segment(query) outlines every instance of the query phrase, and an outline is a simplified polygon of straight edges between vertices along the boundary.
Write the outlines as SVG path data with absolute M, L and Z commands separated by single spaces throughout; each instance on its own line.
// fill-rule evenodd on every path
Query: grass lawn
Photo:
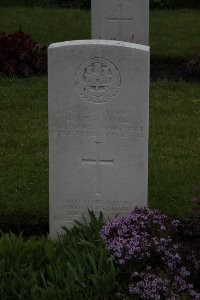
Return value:
M 200 162 L 199 158 L 200 142 L 200 85 L 181 82 L 174 82 L 160 81 L 151 84 L 150 105 L 150 130 L 149 153 L 149 203 L 151 207 L 159 208 L 172 215 L 179 216 L 187 210 L 188 205 L 188 201 L 194 193 L 193 188 L 194 185 L 200 184 Z
M 1 77 L 0 82 L 0 118 L 1 120 L 0 127 L 1 136 L 0 145 L 0 213 L 2 216 L 2 222 L 7 219 L 13 220 L 13 218 L 24 223 L 24 218 L 27 218 L 27 222 L 31 222 L 30 215 L 33 215 L 40 220 L 41 214 L 47 222 L 48 206 L 48 140 L 47 117 L 47 78 L 42 77 L 38 77 L 27 79 L 10 79 Z
M 21 26 L 22 30 L 32 35 L 34 40 L 47 44 L 66 40 L 89 39 L 91 30 L 90 17 L 90 12 L 86 11 L 50 8 L 34 8 L 16 7 L 10 8 L 0 8 L 0 31 L 13 32 L 17 30 Z M 150 43 L 152 56 L 160 57 L 183 58 L 190 56 L 200 48 L 200 10 L 176 10 L 172 11 L 168 10 L 157 11 L 155 10 L 150 12 Z
M 47 77 L 41 76 L 25 79 L 0 77 L 0 135 L 0 223 L 9 222 L 17 224 L 48 222 L 48 140 L 47 117 Z M 200 142 L 199 132 L 200 124 L 200 85 L 191 83 L 160 81 L 151 83 L 150 112 L 149 174 L 149 206 L 159 208 L 173 216 L 181 216 L 188 210 L 188 200 L 192 195 L 192 185 L 200 183 L 200 176 L 199 172 L 200 166 L 199 156 Z M 52 42 L 75 39 L 86 39 L 90 37 L 90 12 L 75 10 L 42 8 L 0 8 L 0 31 L 13 32 L 21 25 L 24 31 L 31 34 L 36 41 L 48 44 Z M 200 44 L 200 25 L 199 21 L 200 11 L 186 10 L 178 11 L 151 11 L 151 32 L 150 37 L 152 48 L 151 55 L 175 58 L 185 57 L 194 52 Z
M 0 147 L 0 206 L 1 222 L 8 221 L 19 223 L 24 223 L 46 222 L 48 218 L 48 142 L 47 119 L 47 77 L 37 77 L 26 79 L 0 77 L 0 84 L 0 130 L 1 134 Z M 192 195 L 192 185 L 200 183 L 200 176 L 199 172 L 200 166 L 199 156 L 200 142 L 199 132 L 200 124 L 200 85 L 191 83 L 160 81 L 151 84 L 150 112 L 149 174 L 149 206 L 160 208 L 171 215 L 180 216 L 185 213 L 188 207 L 187 201 Z
M 164 298 L 170 298 L 175 293 L 182 299 L 195 299 L 191 295 L 195 293 L 188 283 L 192 283 L 196 290 L 199 286 L 199 275 L 197 259 L 192 251 L 194 247 L 188 249 L 189 256 L 176 244 L 180 237 L 176 235 L 175 227 L 156 213 L 147 219 L 143 211 L 140 215 L 132 216 L 137 225 L 130 243 L 129 239 L 132 231 L 118 222 L 110 234 L 117 237 L 112 252 L 107 250 L 99 235 L 103 222 L 102 215 L 97 220 L 91 212 L 89 225 L 77 224 L 60 239 L 59 243 L 54 243 L 45 237 L 25 239 L 9 234 L 0 234 L 0 276 L 1 280 L 0 299 L 60 300 L 67 299 L 94 300 L 135 299 L 138 292 L 132 291 L 138 282 L 144 285 L 142 275 L 149 284 L 145 284 L 149 296 L 149 287 Z M 48 220 L 48 177 L 47 76 L 37 76 L 25 79 L 0 75 L 0 224 L 22 225 L 46 224 Z M 193 195 L 193 186 L 200 183 L 200 162 L 199 158 L 200 142 L 200 84 L 191 83 L 162 80 L 151 82 L 150 97 L 149 181 L 149 207 L 159 208 L 170 216 L 179 217 L 183 216 L 189 208 L 188 201 Z M 64 40 L 89 38 L 90 26 L 90 12 L 62 9 L 2 8 L 0 12 L 0 31 L 13 32 L 21 25 L 24 31 L 33 35 L 35 40 L 46 44 Z M 181 11 L 151 11 L 151 35 L 152 55 L 156 57 L 179 59 L 185 58 L 193 53 L 200 44 L 200 25 L 199 21 L 200 11 L 179 10 Z M 126 248 L 127 254 L 134 249 L 131 260 L 125 255 L 126 263 L 121 266 L 120 257 Z M 111 257 L 111 253 L 118 259 L 114 263 Z M 133 272 L 139 272 L 141 276 L 133 276 Z M 104 235 L 108 234 L 108 228 L 105 228 Z M 152 282 L 152 275 L 157 279 Z

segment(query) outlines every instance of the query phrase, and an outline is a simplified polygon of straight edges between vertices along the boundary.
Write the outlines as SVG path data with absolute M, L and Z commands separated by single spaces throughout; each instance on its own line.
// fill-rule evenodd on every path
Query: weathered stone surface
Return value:
M 149 35 L 149 0 L 92 0 L 91 4 L 92 4 L 91 10 L 92 12 L 92 38 L 97 39 L 116 40 L 136 43 L 139 44 L 148 45 Z
M 87 214 L 88 208 L 96 213 L 103 212 L 105 216 L 113 217 L 117 214 L 122 215 L 128 213 L 136 206 L 147 206 L 148 151 L 149 61 L 149 47 L 124 42 L 93 40 L 91 41 L 76 41 L 53 44 L 49 48 L 49 170 L 50 226 L 50 236 L 55 239 L 62 231 L 61 226 L 71 227 L 74 219 L 81 220 L 81 214 Z

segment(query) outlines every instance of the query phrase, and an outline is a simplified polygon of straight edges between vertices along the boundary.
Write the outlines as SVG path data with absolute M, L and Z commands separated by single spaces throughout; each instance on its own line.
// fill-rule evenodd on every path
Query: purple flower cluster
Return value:
M 159 300 L 161 299 L 161 295 L 165 295 L 167 291 L 167 287 L 169 284 L 169 280 L 165 279 L 163 279 L 155 274 L 154 273 L 150 274 L 141 273 L 137 275 L 140 277 L 140 281 L 137 284 L 129 286 L 129 290 L 130 294 L 136 295 L 140 296 L 141 299 L 152 299 Z
M 187 255 L 187 259 L 191 267 L 195 270 L 200 270 L 200 253 L 199 253 L 200 251 L 198 251 L 198 252 L 193 250 Z
M 190 272 L 183 263 L 182 254 L 182 245 L 177 243 L 176 234 L 178 228 L 181 223 L 177 220 L 172 220 L 159 211 L 155 209 L 139 208 L 135 208 L 134 211 L 125 217 L 116 218 L 104 225 L 101 231 L 101 237 L 106 247 L 111 251 L 113 260 L 125 269 L 129 270 L 132 283 L 130 284 L 129 291 L 131 294 L 136 295 L 142 299 L 166 299 L 171 300 L 180 299 L 179 294 L 187 295 L 191 299 L 200 299 L 200 294 L 197 293 L 190 282 Z M 198 261 L 195 256 L 191 254 L 190 259 L 196 267 L 199 267 Z
M 136 208 L 134 211 L 125 217 L 117 218 L 103 226 L 101 232 L 101 236 L 107 248 L 114 252 L 113 258 L 117 263 L 123 264 L 134 259 L 141 260 L 148 259 L 151 255 L 152 250 L 155 248 L 159 255 L 167 250 L 172 243 L 171 235 L 176 231 L 179 225 L 179 221 L 171 221 L 163 214 L 158 209 Z M 173 264 L 179 258 L 175 250 L 173 253 L 166 252 L 166 257 L 168 257 L 169 263 Z M 179 246 L 175 245 L 174 249 Z
M 183 278 L 189 275 L 188 270 L 187 272 L 184 266 L 180 272 L 183 272 L 183 276 L 174 276 L 173 280 L 168 278 L 162 274 L 162 277 L 154 273 L 148 273 L 143 272 L 139 273 L 137 271 L 137 277 L 135 271 L 132 275 L 132 277 L 136 277 L 140 280 L 135 283 L 129 286 L 129 290 L 130 294 L 136 295 L 140 297 L 140 299 L 149 299 L 158 300 L 162 299 L 171 300 L 177 300 L 181 299 L 181 293 L 185 292 L 185 295 L 189 296 L 191 300 L 192 299 L 196 299 L 196 300 L 200 299 L 200 295 L 193 288 L 193 284 L 187 284 L 185 279 Z

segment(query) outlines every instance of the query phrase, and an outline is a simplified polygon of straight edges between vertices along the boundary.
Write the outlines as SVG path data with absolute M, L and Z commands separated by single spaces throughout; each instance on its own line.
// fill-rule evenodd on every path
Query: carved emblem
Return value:
M 119 72 L 116 66 L 108 60 L 100 58 L 94 58 L 80 65 L 77 70 L 75 76 L 75 82 L 76 86 L 79 91 L 80 95 L 87 100 L 96 103 L 104 103 L 109 101 L 119 92 L 120 86 L 121 81 Z

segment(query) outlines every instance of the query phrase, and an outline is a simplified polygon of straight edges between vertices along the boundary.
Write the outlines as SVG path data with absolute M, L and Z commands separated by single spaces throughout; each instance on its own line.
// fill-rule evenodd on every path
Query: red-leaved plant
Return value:
M 20 30 L 11 34 L 7 34 L 0 32 L 0 72 L 7 75 L 30 76 L 37 74 L 42 74 L 46 73 L 47 67 L 47 57 L 46 46 L 37 43 L 33 41 L 32 37 Z

